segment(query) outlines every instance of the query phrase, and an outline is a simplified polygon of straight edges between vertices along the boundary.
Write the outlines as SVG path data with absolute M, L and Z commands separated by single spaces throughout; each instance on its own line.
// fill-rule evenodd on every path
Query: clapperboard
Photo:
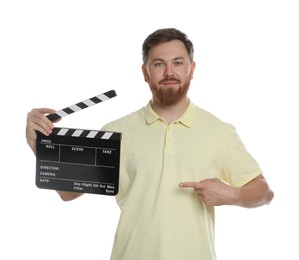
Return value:
M 37 131 L 36 168 L 36 185 L 38 188 L 64 191 L 110 195 L 114 196 L 118 193 L 119 177 L 120 150 L 121 142 L 121 133 L 115 132 L 109 132 L 81 129 L 55 127 L 50 135 L 46 136 Z M 107 100 L 116 96 L 114 89 L 104 93 L 66 108 L 58 111 L 54 114 L 47 115 L 50 120 L 54 121 L 60 118 Z

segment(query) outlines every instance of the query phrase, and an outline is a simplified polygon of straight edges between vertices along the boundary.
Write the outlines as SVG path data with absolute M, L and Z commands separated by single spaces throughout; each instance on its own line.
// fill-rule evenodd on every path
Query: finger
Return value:
M 198 187 L 199 183 L 200 182 L 183 182 L 179 184 L 179 187 L 184 188 L 200 188 Z
M 39 109 L 34 109 L 30 112 L 28 114 L 27 121 L 27 125 L 30 129 L 42 132 L 43 134 L 47 135 L 51 133 L 54 126 L 52 122 L 45 116 L 45 113 L 52 113 L 56 110 L 46 108 L 43 108 Z
M 42 113 L 42 119 L 46 122 L 49 127 L 54 128 L 53 123 L 55 123 L 59 121 L 60 121 L 61 118 L 54 120 L 50 120 L 48 117 L 48 116 L 56 113 L 56 110 L 48 108 L 41 108 L 37 110 L 37 115 L 41 115 Z
M 41 108 L 37 109 L 33 109 L 33 110 L 37 110 L 39 113 L 46 114 L 52 114 L 56 113 L 56 110 L 49 108 Z
M 37 131 L 39 131 L 43 133 L 44 134 L 49 134 L 51 133 L 54 126 L 51 121 L 47 121 L 48 119 L 42 116 L 38 117 L 32 117 L 31 122 L 27 124 L 31 127 L 31 128 Z

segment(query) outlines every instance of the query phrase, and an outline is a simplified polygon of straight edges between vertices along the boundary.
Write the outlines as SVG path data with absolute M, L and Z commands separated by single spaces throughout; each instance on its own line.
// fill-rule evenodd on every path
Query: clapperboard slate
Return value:
M 37 131 L 36 170 L 36 184 L 37 188 L 87 193 L 110 195 L 114 196 L 118 193 L 120 152 L 121 142 L 121 133 L 115 132 L 108 132 L 82 129 L 64 128 L 55 127 L 50 135 L 46 136 Z M 112 90 L 74 105 L 47 116 L 52 121 L 80 110 L 109 99 L 116 96 L 115 90 Z

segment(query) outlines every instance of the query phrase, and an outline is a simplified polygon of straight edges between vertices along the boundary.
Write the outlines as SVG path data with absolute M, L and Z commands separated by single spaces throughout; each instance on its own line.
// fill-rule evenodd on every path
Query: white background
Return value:
M 150 92 L 141 74 L 141 44 L 148 34 L 161 27 L 175 27 L 187 33 L 195 46 L 196 73 L 191 85 L 190 98 L 198 105 L 235 126 L 250 153 L 258 160 L 270 185 L 276 194 L 271 205 L 255 209 L 247 209 L 230 206 L 219 207 L 216 211 L 216 245 L 219 260 L 232 260 L 299 259 L 298 244 L 298 155 L 299 139 L 298 114 L 299 110 L 297 90 L 299 86 L 299 9 L 295 0 L 209 1 L 168 0 L 136 1 L 128 0 L 102 1 L 29 0 L 25 1 L 5 0 L 0 2 L 0 49 L 1 133 L 0 224 L 0 259 L 71 259 L 108 260 L 119 215 L 119 211 L 113 197 L 98 195 L 86 195 L 72 202 L 62 202 L 54 191 L 38 189 L 35 185 L 35 158 L 25 141 L 26 113 L 35 107 L 50 107 L 58 110 L 114 88 L 119 96 L 106 102 L 64 118 L 57 126 L 92 129 L 98 129 L 107 122 L 138 109 L 150 99 Z

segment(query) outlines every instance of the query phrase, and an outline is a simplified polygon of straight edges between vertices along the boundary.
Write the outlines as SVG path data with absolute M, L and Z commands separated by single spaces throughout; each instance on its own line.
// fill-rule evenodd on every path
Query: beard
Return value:
M 157 102 L 161 105 L 166 106 L 170 106 L 174 105 L 178 103 L 184 98 L 186 97 L 191 81 L 191 76 L 189 76 L 188 80 L 183 84 L 181 84 L 181 81 L 177 79 L 173 78 L 166 78 L 160 81 L 159 84 L 163 83 L 165 81 L 176 81 L 179 86 L 180 87 L 175 89 L 171 87 L 162 87 L 156 84 L 150 84 L 150 89 L 152 90 L 153 96 Z

